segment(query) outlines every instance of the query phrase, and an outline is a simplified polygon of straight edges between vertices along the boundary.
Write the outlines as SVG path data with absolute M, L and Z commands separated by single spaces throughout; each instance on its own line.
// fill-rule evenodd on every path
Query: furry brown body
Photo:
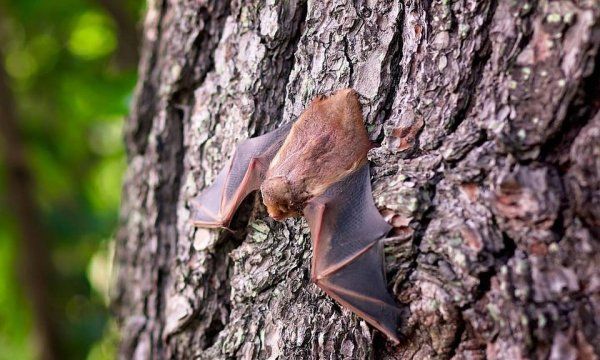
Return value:
M 326 98 L 315 98 L 293 125 L 287 138 L 271 163 L 266 174 L 266 178 L 260 189 L 269 214 L 274 220 L 301 215 L 302 210 L 310 199 L 320 195 L 332 184 L 347 176 L 366 162 L 366 156 L 371 145 L 365 128 L 360 104 L 356 92 L 351 89 L 343 89 Z

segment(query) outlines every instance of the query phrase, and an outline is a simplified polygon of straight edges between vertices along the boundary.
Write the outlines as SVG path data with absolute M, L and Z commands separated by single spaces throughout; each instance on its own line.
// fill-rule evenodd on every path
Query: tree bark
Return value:
M 129 164 L 123 192 L 122 223 L 118 237 L 116 263 L 118 271 L 113 303 L 122 330 L 121 357 L 126 358 L 275 359 L 338 358 L 351 359 L 468 358 L 513 359 L 517 358 L 588 359 L 600 357 L 600 114 L 599 76 L 600 6 L 596 0 L 562 1 L 399 1 L 377 0 L 285 1 L 149 1 L 136 97 L 126 130 Z M 386 244 L 386 266 L 390 287 L 405 312 L 401 327 L 405 339 L 396 347 L 309 282 L 310 236 L 304 219 L 277 222 L 268 218 L 258 195 L 249 197 L 234 219 L 234 233 L 194 228 L 189 224 L 189 203 L 215 176 L 239 140 L 267 132 L 295 119 L 315 95 L 350 86 L 359 92 L 370 137 L 381 145 L 370 152 L 376 204 L 395 228 Z

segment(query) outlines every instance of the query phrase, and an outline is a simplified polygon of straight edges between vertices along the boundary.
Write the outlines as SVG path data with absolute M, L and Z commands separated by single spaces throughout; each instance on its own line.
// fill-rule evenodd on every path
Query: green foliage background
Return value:
M 56 271 L 51 287 L 51 304 L 58 322 L 61 345 L 69 359 L 108 359 L 114 357 L 116 333 L 108 312 L 108 286 L 111 274 L 111 245 L 117 223 L 122 177 L 125 167 L 125 157 L 122 141 L 122 125 L 129 106 L 136 77 L 135 64 L 119 65 L 117 50 L 120 39 L 118 26 L 100 0 L 0 0 L 0 48 L 3 55 L 1 62 L 9 76 L 10 86 L 16 102 L 19 124 L 24 136 L 28 164 L 35 180 L 35 195 L 47 238 L 51 240 L 49 256 Z M 0 163 L 0 360 L 30 359 L 36 357 L 32 313 L 17 265 L 21 250 L 15 221 L 6 200 L 6 167 Z M 116 1 L 136 24 L 143 12 L 141 0 Z

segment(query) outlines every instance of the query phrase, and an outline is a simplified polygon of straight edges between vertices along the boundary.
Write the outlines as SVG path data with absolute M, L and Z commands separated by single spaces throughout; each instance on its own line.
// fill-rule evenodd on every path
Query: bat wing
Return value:
M 304 214 L 310 226 L 313 244 L 313 256 L 311 274 L 312 280 L 330 296 L 391 338 L 394 342 L 399 342 L 397 329 L 400 311 L 388 290 L 383 267 L 383 257 L 380 239 L 386 235 L 392 227 L 383 220 L 374 204 L 371 191 L 369 165 L 365 165 L 341 181 L 334 184 L 323 194 L 310 201 L 304 209 Z
M 259 188 L 271 161 L 283 143 L 291 128 L 291 124 L 280 127 L 276 130 L 261 136 L 245 140 L 239 143 L 232 157 L 218 175 L 213 184 L 192 201 L 192 221 L 195 226 L 204 227 L 227 227 L 239 205 L 249 193 Z

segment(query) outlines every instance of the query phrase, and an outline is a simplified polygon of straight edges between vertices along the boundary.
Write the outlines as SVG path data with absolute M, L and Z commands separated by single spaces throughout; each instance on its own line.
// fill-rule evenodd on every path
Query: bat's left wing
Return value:
M 344 179 L 334 184 L 322 195 L 310 201 L 304 209 L 304 214 L 310 226 L 313 246 L 313 256 L 311 274 L 312 280 L 331 297 L 350 309 L 396 342 L 399 342 L 397 329 L 400 311 L 393 298 L 388 291 L 384 273 L 381 240 L 392 228 L 383 219 L 374 204 L 371 191 L 369 167 L 367 163 Z
M 241 141 L 234 152 L 232 157 L 218 175 L 212 185 L 206 189 L 192 201 L 192 221 L 195 226 L 204 227 L 227 227 L 238 207 L 246 196 L 251 192 L 258 189 L 264 180 L 265 174 L 273 158 L 285 140 L 291 128 L 291 124 L 287 124 L 267 134 Z

